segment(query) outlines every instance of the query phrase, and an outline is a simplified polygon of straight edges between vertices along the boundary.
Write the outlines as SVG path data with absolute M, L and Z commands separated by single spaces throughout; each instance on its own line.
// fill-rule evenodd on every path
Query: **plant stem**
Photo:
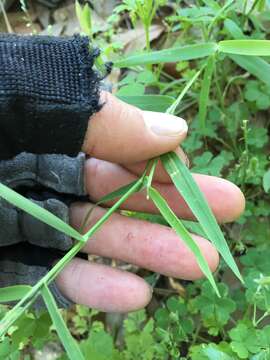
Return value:
M 244 16 L 246 14 L 247 4 L 248 4 L 248 0 L 244 0 L 243 10 L 242 11 Z
M 147 51 L 150 51 L 151 50 L 150 41 L 150 34 L 149 27 L 147 26 L 145 26 L 145 30 L 146 42 L 146 47 Z
M 205 38 L 209 39 L 211 35 L 213 28 L 216 22 L 221 16 L 229 7 L 233 5 L 234 1 L 235 0 L 229 0 L 217 13 L 214 18 L 211 22 L 208 28 L 207 37 Z
M 252 321 L 255 328 L 256 326 L 256 312 L 257 308 L 256 307 L 256 302 L 253 307 L 253 320 Z
M 255 8 L 259 1 L 260 0 L 255 0 L 252 5 L 246 16 L 247 19 L 251 14 Z
M 270 314 L 267 312 L 265 312 L 256 322 L 255 320 L 254 326 L 257 327 L 262 320 Z

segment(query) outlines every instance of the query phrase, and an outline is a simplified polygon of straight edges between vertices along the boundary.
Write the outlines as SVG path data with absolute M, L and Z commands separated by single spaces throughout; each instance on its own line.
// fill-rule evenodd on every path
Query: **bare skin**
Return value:
M 86 185 L 89 196 L 89 204 L 74 203 L 70 210 L 71 225 L 78 229 L 92 204 L 108 193 L 136 179 L 144 170 L 147 160 L 169 151 L 175 151 L 186 161 L 186 157 L 178 146 L 187 136 L 187 125 L 184 120 L 171 115 L 143 111 L 119 101 L 111 95 L 104 92 L 102 96 L 105 103 L 101 111 L 91 118 L 82 150 L 92 157 L 85 163 Z M 84 252 L 124 261 L 163 274 L 177 278 L 194 280 L 203 276 L 194 256 L 170 228 L 114 214 L 109 220 L 88 242 L 84 248 Z M 75 258 L 60 274 L 56 281 L 63 294 L 75 302 L 104 311 L 115 312 L 123 312 L 132 311 L 146 306 L 151 298 L 151 289 L 145 281 L 136 275 L 121 270 Z M 240 189 L 228 181 L 218 178 L 204 175 L 194 174 L 194 178 L 203 192 L 219 223 L 233 221 L 244 211 L 245 201 Z M 153 185 L 159 190 L 179 217 L 187 219 L 193 218 L 189 209 L 170 181 L 161 164 L 158 165 Z M 158 213 L 152 202 L 147 200 L 144 193 L 134 195 L 123 204 L 122 209 Z M 216 270 L 219 260 L 218 253 L 208 240 L 193 234 L 207 260 L 212 271 Z M 107 210 L 97 207 L 93 212 L 89 226 L 95 223 Z

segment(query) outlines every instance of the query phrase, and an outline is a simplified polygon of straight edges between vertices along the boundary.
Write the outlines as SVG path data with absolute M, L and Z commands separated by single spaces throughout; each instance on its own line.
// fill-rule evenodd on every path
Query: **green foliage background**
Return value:
M 78 306 L 68 312 L 64 312 L 65 319 L 73 335 L 78 341 L 86 359 L 103 360 L 155 360 L 184 359 L 193 360 L 240 359 L 263 360 L 270 359 L 270 192 L 270 143 L 269 139 L 270 77 L 269 58 L 245 57 L 217 52 L 214 58 L 176 61 L 172 75 L 163 64 L 154 65 L 144 64 L 131 66 L 131 71 L 124 68 L 118 87 L 118 96 L 145 109 L 165 111 L 201 67 L 206 66 L 177 108 L 177 112 L 189 122 L 190 134 L 183 146 L 191 160 L 192 171 L 227 178 L 240 186 L 247 199 L 246 211 L 236 223 L 224 225 L 223 229 L 231 249 L 244 277 L 245 288 L 232 276 L 222 261 L 215 277 L 222 298 L 218 298 L 208 281 L 202 280 L 192 283 L 183 282 L 181 296 L 174 293 L 175 289 L 168 287 L 164 278 L 150 273 L 145 274 L 150 283 L 165 291 L 154 293 L 154 301 L 148 308 L 125 316 L 103 314 Z M 166 12 L 167 1 L 135 0 L 124 0 L 114 11 L 108 20 L 109 27 L 101 33 L 90 20 L 91 12 L 88 8 L 81 16 L 82 30 L 103 49 L 103 54 L 97 66 L 101 66 L 104 60 L 115 58 L 116 62 L 123 61 L 122 44 L 111 40 L 120 31 L 122 15 L 128 14 L 132 27 L 142 20 L 146 36 L 146 50 L 154 49 L 158 50 L 233 39 L 269 39 L 270 27 L 270 1 L 216 1 L 210 0 L 186 1 L 175 1 L 170 4 L 171 13 Z M 31 349 L 42 349 L 46 343 L 58 341 L 49 316 L 46 312 L 38 314 L 26 312 L 12 328 L 0 347 L 0 359 L 32 359 Z M 150 44 L 149 33 L 151 22 L 160 21 L 166 26 L 166 33 L 154 44 Z M 152 217 L 142 214 L 131 214 L 152 221 L 161 221 L 159 217 Z M 3 305 L 0 314 L 2 318 L 7 310 Z M 58 359 L 67 359 L 63 353 Z

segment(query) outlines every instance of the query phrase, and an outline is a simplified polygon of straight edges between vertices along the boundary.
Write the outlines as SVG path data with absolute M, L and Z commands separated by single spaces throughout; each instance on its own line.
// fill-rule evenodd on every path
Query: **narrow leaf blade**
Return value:
M 259 57 L 255 56 L 249 56 L 237 55 L 229 54 L 228 56 L 238 65 L 263 82 L 270 86 L 270 67 L 269 63 Z M 224 24 L 226 29 L 234 39 L 245 39 L 246 37 L 240 28 L 231 19 L 227 19 Z
M 129 96 L 120 96 L 122 95 L 116 97 L 127 103 L 135 106 L 141 108 L 139 109 L 150 111 L 165 112 L 168 107 L 173 103 L 174 99 L 173 97 L 165 95 L 151 95 Z
M 235 22 L 230 19 L 226 19 L 224 23 L 224 26 L 225 28 L 234 39 L 245 39 L 245 36 L 242 30 Z
M 258 57 L 254 57 L 238 55 L 234 55 L 230 54 L 229 57 L 236 63 L 241 67 L 265 83 L 270 86 L 270 64 L 268 63 L 264 60 Z
M 134 183 L 127 185 L 129 188 L 117 202 L 111 207 L 99 221 L 91 228 L 90 228 L 88 232 L 83 235 L 84 241 L 86 241 L 101 227 L 104 222 L 108 220 L 112 213 L 116 211 L 123 202 L 130 196 L 145 187 L 146 185 L 144 182 L 144 176 L 143 176 Z M 111 195 L 110 193 L 108 196 Z M 116 190 L 117 191 L 120 189 Z
M 103 204 L 107 202 L 112 201 L 122 196 L 134 186 L 137 182 L 137 180 L 135 180 L 135 181 L 128 184 L 106 195 L 100 199 L 97 203 L 97 205 Z M 137 191 L 141 191 L 139 187 Z
M 106 195 L 99 200 L 94 206 L 90 208 L 85 217 L 81 225 L 80 229 L 80 233 L 83 233 L 89 220 L 91 215 L 96 208 L 97 207 L 102 204 L 112 201 L 124 195 L 131 189 L 136 185 L 137 181 L 136 179 L 135 181 L 123 186 L 116 190 Z M 139 187 L 137 191 L 140 191 L 141 187 L 140 189 Z M 142 188 L 143 184 L 143 182 L 141 186 Z
M 185 95 L 197 79 L 201 73 L 204 67 L 203 67 L 198 71 L 194 74 L 194 75 L 187 83 L 177 98 L 169 108 L 167 108 L 166 113 L 170 114 L 174 114 L 178 106 L 182 100 Z
M 162 163 L 167 171 L 176 187 L 186 202 L 197 219 L 210 240 L 215 246 L 220 253 L 224 260 L 241 282 L 244 282 L 235 262 L 221 230 L 217 223 L 215 218 L 207 202 L 187 168 L 180 160 L 176 154 L 171 152 L 161 156 Z
M 53 214 L 34 203 L 13 190 L 6 186 L 0 183 L 0 197 L 1 197 L 10 203 L 30 214 L 34 217 L 52 227 L 67 235 L 80 241 L 83 241 L 83 236 L 69 225 Z
M 59 337 L 68 355 L 69 359 L 74 360 L 84 360 L 84 357 L 77 343 L 70 333 L 58 309 L 55 301 L 47 285 L 44 285 L 41 291 L 43 298 L 53 322 Z
M 171 48 L 163 50 L 144 53 L 130 56 L 119 60 L 114 62 L 114 65 L 119 68 L 126 67 L 149 64 L 155 64 L 171 62 L 176 62 L 182 60 L 191 60 L 205 57 L 210 55 L 216 52 L 217 48 L 217 43 L 203 43 L 201 44 L 197 44 L 180 47 Z
M 17 286 L 12 286 L 1 288 L 0 289 L 0 303 L 10 302 L 19 300 L 23 298 L 31 289 L 33 287 L 26 285 L 15 285 Z
M 207 108 L 209 100 L 209 96 L 211 85 L 212 76 L 215 63 L 215 56 L 213 55 L 209 57 L 205 70 L 204 69 L 204 74 L 202 82 L 202 86 L 200 94 L 199 103 L 199 122 L 201 129 L 205 129 L 205 121 L 207 112 Z
M 219 51 L 223 52 L 223 53 L 239 55 L 256 56 L 270 56 L 270 41 L 268 40 L 261 40 L 245 39 L 242 39 L 238 40 L 227 40 L 221 41 L 218 43 Z
M 197 244 L 186 229 L 180 220 L 176 216 L 173 212 L 168 205 L 166 201 L 159 193 L 156 189 L 150 187 L 149 192 L 150 197 L 157 207 L 164 218 L 171 226 L 192 252 L 195 256 L 199 266 L 204 274 L 206 276 L 216 292 L 219 297 L 220 295 L 213 276 L 207 262 L 203 256 L 200 249 Z

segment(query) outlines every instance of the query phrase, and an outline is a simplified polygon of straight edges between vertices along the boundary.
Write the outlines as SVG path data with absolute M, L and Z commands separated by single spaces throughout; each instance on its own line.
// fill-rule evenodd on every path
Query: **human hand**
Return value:
M 185 158 L 185 154 L 178 147 L 187 135 L 187 126 L 184 120 L 171 115 L 143 111 L 121 102 L 105 91 L 102 95 L 105 104 L 101 111 L 91 118 L 82 150 L 92 157 L 85 163 L 86 185 L 90 201 L 97 202 L 100 198 L 122 186 L 135 180 L 144 170 L 147 160 L 166 152 L 176 150 L 180 156 Z M 86 253 L 120 260 L 175 278 L 194 280 L 203 276 L 194 256 L 172 229 L 164 226 L 126 217 L 115 213 L 88 242 L 82 250 Z M 128 312 L 145 306 L 151 300 L 151 290 L 148 284 L 137 275 L 107 266 L 75 258 L 64 269 L 56 279 L 57 285 L 64 295 L 75 302 L 105 311 L 114 312 Z M 212 176 L 194 174 L 195 179 L 219 222 L 228 222 L 237 218 L 244 209 L 245 199 L 239 188 L 228 181 Z M 160 164 L 156 170 L 153 185 L 164 196 L 175 213 L 181 218 L 193 219 L 192 214 Z M 143 191 L 132 196 L 123 204 L 122 209 L 154 213 L 158 213 L 153 203 L 147 199 Z M 197 235 L 193 235 L 213 272 L 217 268 L 219 258 L 217 252 L 209 241 Z M 92 204 L 81 204 L 77 203 L 72 205 L 70 212 L 71 225 L 79 229 Z M 93 210 L 88 228 L 92 226 L 106 211 L 104 208 L 98 207 Z

